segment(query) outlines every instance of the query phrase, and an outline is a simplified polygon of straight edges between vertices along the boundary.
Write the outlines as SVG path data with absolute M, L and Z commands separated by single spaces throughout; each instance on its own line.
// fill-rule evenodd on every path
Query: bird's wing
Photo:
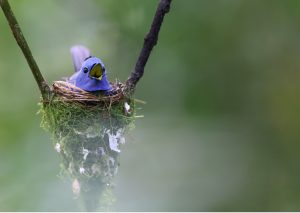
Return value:
M 75 72 L 71 77 L 66 79 L 67 82 L 75 85 L 76 81 L 76 80 L 78 77 L 79 74 L 80 76 L 80 72 Z
M 72 58 L 74 66 L 75 72 L 79 71 L 81 68 L 82 64 L 86 58 L 90 56 L 90 52 L 89 49 L 84 46 L 80 45 L 76 45 L 71 47 L 70 51 Z

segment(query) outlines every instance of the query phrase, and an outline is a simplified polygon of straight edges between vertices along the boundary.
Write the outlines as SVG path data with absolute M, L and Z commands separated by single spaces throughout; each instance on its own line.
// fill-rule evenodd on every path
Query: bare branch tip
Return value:
M 48 100 L 47 99 L 49 95 L 50 88 L 44 79 L 36 62 L 32 55 L 31 51 L 24 36 L 12 10 L 7 0 L 0 0 L 0 5 L 7 20 L 12 32 L 15 39 L 18 45 L 22 51 L 24 56 L 25 57 L 38 86 L 42 96 L 44 100 Z
M 157 43 L 158 39 L 159 32 L 164 18 L 165 14 L 169 12 L 172 0 L 160 0 L 149 31 L 146 35 L 144 39 L 144 43 L 139 56 L 136 63 L 135 68 L 131 73 L 129 77 L 126 82 L 126 90 L 131 94 L 134 92 L 136 85 L 140 79 L 143 75 L 144 71 L 144 68 L 147 62 L 153 48 Z

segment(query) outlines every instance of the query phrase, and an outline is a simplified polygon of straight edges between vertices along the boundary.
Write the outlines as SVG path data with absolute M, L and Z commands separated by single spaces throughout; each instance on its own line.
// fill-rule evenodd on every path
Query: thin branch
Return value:
M 126 90 L 130 92 L 132 94 L 138 82 L 143 75 L 144 71 L 144 68 L 147 62 L 151 52 L 154 46 L 157 44 L 158 36 L 165 14 L 169 12 L 170 8 L 170 5 L 172 0 L 160 0 L 159 4 L 156 11 L 150 30 L 144 39 L 144 43 L 134 69 L 129 77 L 126 82 Z
M 42 96 L 44 100 L 47 100 L 49 96 L 50 90 L 50 89 L 48 85 L 44 79 L 38 67 L 38 66 L 33 57 L 29 47 L 27 43 L 19 25 L 15 17 L 7 0 L 0 0 L 0 5 L 5 15 L 13 34 L 15 39 L 17 43 L 21 49 L 25 57 L 33 75 L 37 83 L 40 90 Z

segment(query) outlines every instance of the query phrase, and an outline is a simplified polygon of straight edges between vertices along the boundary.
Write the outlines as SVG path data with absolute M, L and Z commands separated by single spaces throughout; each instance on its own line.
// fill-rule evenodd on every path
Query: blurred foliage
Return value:
M 121 155 L 121 165 L 116 180 L 115 192 L 117 199 L 115 210 L 122 211 L 299 211 L 300 185 L 299 155 L 300 101 L 300 62 L 298 58 L 300 54 L 300 1 L 296 0 L 213 0 L 194 0 L 184 1 L 174 0 L 171 11 L 166 17 L 157 46 L 154 50 L 146 67 L 145 75 L 138 85 L 136 97 L 148 102 L 139 113 L 146 117 L 137 121 L 135 131 L 127 137 L 127 143 Z M 133 68 L 141 47 L 144 35 L 148 30 L 158 1 L 125 0 L 121 1 L 102 0 L 98 1 L 60 0 L 21 0 L 11 2 L 12 6 L 35 57 L 48 82 L 68 76 L 73 72 L 69 50 L 70 46 L 80 43 L 89 47 L 94 55 L 102 58 L 106 65 L 110 79 L 125 80 Z M 75 211 L 80 210 L 72 197 L 70 183 L 55 177 L 59 172 L 58 157 L 53 149 L 49 135 L 39 128 L 40 117 L 36 115 L 39 93 L 25 60 L 15 42 L 4 17 L 1 12 L 0 20 L 0 211 Z

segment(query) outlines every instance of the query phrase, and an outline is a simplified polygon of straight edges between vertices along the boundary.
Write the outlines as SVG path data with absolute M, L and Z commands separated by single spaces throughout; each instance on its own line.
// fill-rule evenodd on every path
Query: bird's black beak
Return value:
M 89 76 L 92 78 L 99 80 L 101 80 L 103 76 L 103 70 L 100 63 L 97 63 L 96 65 L 95 63 L 91 69 Z

